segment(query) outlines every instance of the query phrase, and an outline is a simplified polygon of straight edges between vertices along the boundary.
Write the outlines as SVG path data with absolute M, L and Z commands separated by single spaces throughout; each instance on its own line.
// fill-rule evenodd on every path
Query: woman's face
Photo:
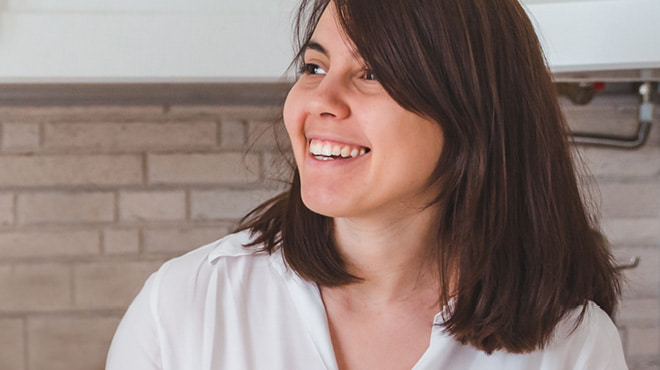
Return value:
M 289 92 L 284 108 L 284 121 L 291 141 L 301 180 L 301 195 L 306 206 L 317 213 L 332 217 L 399 217 L 411 212 L 417 212 L 438 194 L 430 185 L 430 178 L 443 148 L 443 134 L 439 125 L 404 109 L 393 100 L 369 71 L 339 26 L 334 5 L 330 3 L 322 16 L 304 53 L 305 68 L 302 75 Z

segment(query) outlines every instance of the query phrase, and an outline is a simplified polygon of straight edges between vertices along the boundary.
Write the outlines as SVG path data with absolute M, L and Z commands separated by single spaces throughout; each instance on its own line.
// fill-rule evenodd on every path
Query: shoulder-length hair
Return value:
M 337 7 L 340 24 L 389 95 L 405 109 L 431 119 L 441 125 L 445 137 L 443 151 L 434 173 L 441 190 L 435 199 L 442 212 L 438 225 L 438 264 L 442 283 L 452 278 L 457 290 L 450 292 L 444 283 L 439 302 L 452 302 L 444 327 L 458 340 L 490 353 L 496 349 L 522 354 L 542 347 L 551 337 L 555 326 L 568 311 L 593 301 L 611 316 L 620 294 L 619 276 L 608 248 L 580 194 L 573 163 L 565 135 L 568 130 L 535 32 L 522 6 L 515 0 L 318 0 L 302 0 L 297 19 L 299 61 L 323 10 L 330 4 Z M 239 230 L 249 229 L 258 236 L 252 245 L 262 245 L 267 252 L 281 247 L 286 263 L 302 277 L 328 287 L 347 284 L 360 279 L 348 273 L 334 243 L 332 219 L 312 212 L 301 202 L 299 173 L 295 170 L 290 190 L 262 204 L 242 220 Z

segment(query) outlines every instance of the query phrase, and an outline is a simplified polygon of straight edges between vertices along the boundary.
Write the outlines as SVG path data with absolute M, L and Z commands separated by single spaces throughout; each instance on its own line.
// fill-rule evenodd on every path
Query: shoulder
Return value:
M 266 252 L 261 252 L 259 247 L 244 247 L 256 237 L 249 231 L 242 231 L 237 233 L 228 235 L 218 240 L 198 248 L 186 254 L 168 261 L 163 264 L 158 271 L 153 274 L 153 292 L 157 297 L 160 306 L 171 301 L 180 301 L 185 298 L 197 301 L 198 297 L 212 288 L 209 284 L 213 284 L 220 281 L 224 284 L 237 285 L 247 275 L 258 275 L 261 279 L 270 277 L 279 270 L 286 271 L 284 264 L 279 252 L 275 252 L 271 255 Z
M 271 280 L 276 270 L 271 267 L 277 259 L 275 255 L 260 253 L 254 249 L 243 247 L 253 239 L 249 231 L 229 235 L 166 262 L 149 277 L 141 291 L 129 307 L 116 332 L 108 358 L 108 369 L 151 369 L 170 368 L 168 364 L 188 358 L 180 354 L 191 353 L 204 346 L 201 335 L 216 318 L 216 304 L 227 302 L 244 292 L 245 281 L 253 281 L 258 284 Z M 195 366 L 185 368 L 200 368 Z
M 195 270 L 201 267 L 213 265 L 218 259 L 227 258 L 244 257 L 254 254 L 254 249 L 250 249 L 243 247 L 252 240 L 252 236 L 248 230 L 237 233 L 230 234 L 220 239 L 197 248 L 181 256 L 171 259 L 164 263 L 158 273 L 164 273 L 173 274 L 190 272 L 191 270 Z
M 565 359 L 570 359 L 574 369 L 627 369 L 624 358 L 623 351 L 618 329 L 608 315 L 595 302 L 589 302 L 585 306 L 576 308 L 571 311 L 560 321 L 550 342 L 546 346 L 543 352 L 560 354 Z
M 252 234 L 248 229 L 240 232 L 228 235 L 220 239 L 191 251 L 179 257 L 174 258 L 164 263 L 156 274 L 162 278 L 169 277 L 177 279 L 198 277 L 201 275 L 209 273 L 228 264 L 235 264 L 261 262 L 268 262 L 271 256 L 266 252 L 261 252 L 259 246 L 251 247 L 245 247 L 257 236 Z
M 614 334 L 619 335 L 616 327 L 610 318 L 598 305 L 590 301 L 584 306 L 580 306 L 567 313 L 557 326 L 552 341 L 564 341 L 569 340 L 578 341 L 586 341 L 599 336 L 599 334 Z

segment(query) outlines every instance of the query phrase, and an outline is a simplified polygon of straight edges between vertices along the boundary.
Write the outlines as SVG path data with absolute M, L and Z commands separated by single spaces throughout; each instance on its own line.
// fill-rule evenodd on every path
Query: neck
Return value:
M 344 218 L 335 218 L 334 223 L 336 245 L 346 264 L 348 272 L 363 279 L 361 282 L 331 289 L 334 293 L 343 295 L 346 300 L 378 305 L 390 304 L 396 302 L 409 301 L 417 296 L 432 296 L 436 298 L 439 290 L 437 264 L 434 252 L 437 242 L 437 227 L 434 207 L 430 207 L 420 212 L 379 221 Z

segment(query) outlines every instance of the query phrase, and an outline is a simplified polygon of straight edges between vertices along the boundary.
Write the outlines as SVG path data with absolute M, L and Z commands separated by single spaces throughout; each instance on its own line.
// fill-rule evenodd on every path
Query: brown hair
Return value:
M 454 301 L 444 327 L 457 339 L 489 353 L 501 349 L 519 354 L 541 348 L 550 338 L 555 326 L 569 310 L 593 301 L 612 316 L 620 293 L 619 276 L 605 242 L 588 213 L 578 188 L 574 167 L 564 133 L 568 130 L 534 30 L 524 10 L 516 0 L 334 0 L 342 27 L 387 92 L 404 108 L 439 123 L 445 135 L 444 149 L 434 174 L 442 189 L 435 200 L 443 211 L 438 227 L 438 262 L 442 282 L 449 281 L 449 260 L 456 269 L 456 291 L 440 291 L 440 302 Z M 262 245 L 268 252 L 280 247 L 289 266 L 303 277 L 326 286 L 344 285 L 360 279 L 349 274 L 333 242 L 332 219 L 312 212 L 301 201 L 299 176 L 296 170 L 290 190 L 258 207 L 242 220 L 239 230 L 249 229 L 258 236 L 253 245 Z M 303 0 L 298 13 L 299 53 L 300 57 L 328 0 Z

